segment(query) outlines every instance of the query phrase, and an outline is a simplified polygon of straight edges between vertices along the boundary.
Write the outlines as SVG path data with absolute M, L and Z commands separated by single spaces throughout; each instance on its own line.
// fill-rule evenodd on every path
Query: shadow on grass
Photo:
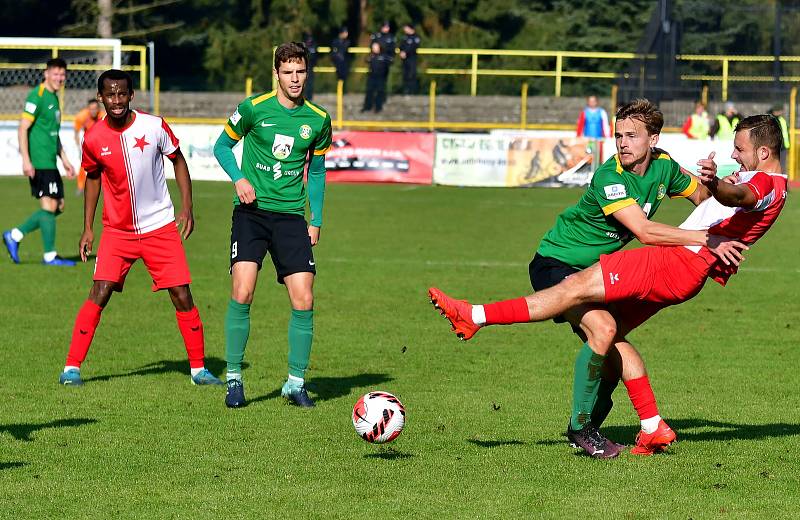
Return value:
M 761 424 L 740 424 L 731 422 L 717 421 L 693 418 L 684 419 L 666 419 L 671 428 L 677 433 L 678 441 L 700 442 L 705 441 L 748 440 L 760 440 L 764 439 L 800 435 L 800 424 L 783 423 Z M 610 438 L 617 440 L 617 438 L 634 438 L 639 428 L 610 426 L 602 429 L 603 433 Z
M 18 440 L 29 442 L 32 441 L 31 435 L 38 431 L 50 428 L 55 428 L 76 427 L 96 423 L 97 419 L 78 418 L 80 419 L 62 419 L 53 421 L 46 423 L 33 424 L 29 423 L 4 425 L 0 424 L 0 434 L 4 433 L 8 433 Z
M 351 376 L 331 377 L 315 377 L 309 380 L 306 387 L 310 392 L 317 402 L 325 401 L 345 396 L 350 394 L 353 388 L 374 386 L 393 380 L 389 375 L 382 373 L 365 373 Z M 269 393 L 258 397 L 249 401 L 250 404 L 258 402 L 277 398 L 281 396 L 281 389 L 279 388 Z
M 760 440 L 764 439 L 800 435 L 800 424 L 783 423 L 761 424 L 752 425 L 692 418 L 686 419 L 666 419 L 671 428 L 676 432 L 678 442 L 728 441 L 733 440 Z M 628 444 L 632 444 L 639 430 L 639 426 L 610 426 L 601 428 L 603 435 L 610 439 Z M 566 436 L 559 440 L 549 439 L 535 442 L 538 445 L 555 445 L 566 443 Z
M 413 458 L 414 456 L 413 454 L 397 451 L 390 449 L 390 450 L 373 453 L 365 454 L 363 458 L 367 459 L 397 460 Z
M 147 364 L 134 370 L 122 373 L 102 375 L 83 379 L 86 382 L 99 382 L 114 379 L 135 376 L 155 375 L 159 374 L 174 373 L 189 375 L 189 365 L 186 359 L 180 360 L 163 360 Z M 205 357 L 205 367 L 214 374 L 224 380 L 224 372 L 226 368 L 226 362 L 222 359 L 214 357 Z M 241 367 L 246 368 L 250 366 L 245 362 Z
M 28 465 L 28 463 L 26 462 L 0 462 L 0 471 L 8 469 L 11 469 Z
M 525 442 L 518 440 L 494 440 L 488 441 L 473 439 L 467 439 L 467 442 L 479 447 L 486 448 L 492 448 L 502 446 L 512 446 L 525 445 Z

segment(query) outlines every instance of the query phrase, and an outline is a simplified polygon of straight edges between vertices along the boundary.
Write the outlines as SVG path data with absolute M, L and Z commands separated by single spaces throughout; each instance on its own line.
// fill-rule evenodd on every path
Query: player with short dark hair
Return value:
M 301 43 L 283 43 L 275 51 L 274 70 L 278 88 L 272 92 L 257 94 L 242 101 L 230 117 L 214 147 L 215 157 L 234 183 L 235 191 L 230 250 L 232 292 L 225 321 L 227 371 L 226 405 L 234 409 L 246 405 L 242 380 L 242 364 L 250 328 L 250 309 L 263 260 L 268 251 L 276 270 L 278 282 L 286 286 L 291 306 L 288 336 L 288 377 L 280 392 L 290 403 L 303 407 L 315 406 L 305 387 L 305 374 L 309 361 L 313 336 L 313 285 L 316 267 L 312 251 L 320 236 L 326 172 L 324 156 L 331 144 L 331 119 L 326 111 L 303 98 L 303 91 L 307 75 L 308 55 Z M 244 138 L 241 169 L 237 164 L 231 148 Z M 306 190 L 302 178 L 308 165 L 308 202 L 310 209 L 310 224 L 305 221 Z
M 84 210 L 84 228 L 79 244 L 81 259 L 86 262 L 94 244 L 93 224 L 101 189 L 104 195 L 103 214 L 103 232 L 98 249 L 91 290 L 76 319 L 65 367 L 58 381 L 64 385 L 83 385 L 79 368 L 85 359 L 103 311 L 114 291 L 121 292 L 129 270 L 139 257 L 143 260 L 153 280 L 152 291 L 167 290 L 175 307 L 178 326 L 188 355 L 192 383 L 198 385 L 223 384 L 204 367 L 204 338 L 203 325 L 189 289 L 191 278 L 181 239 L 188 239 L 194 228 L 191 181 L 187 165 L 176 138 L 168 124 L 162 118 L 131 109 L 130 104 L 134 97 L 132 78 L 127 72 L 111 69 L 102 73 L 98 82 L 98 97 L 108 114 L 85 135 L 82 149 L 82 165 L 87 173 Z M 176 219 L 165 178 L 163 156 L 167 156 L 173 163 L 177 185 L 181 194 L 182 208 Z
M 463 301 L 454 300 L 435 288 L 430 289 L 431 298 L 453 324 L 454 330 L 464 338 L 471 337 L 484 325 L 548 320 L 578 306 L 603 303 L 611 308 L 617 321 L 616 346 L 621 358 L 618 366 L 608 366 L 614 386 L 620 377 L 627 384 L 646 376 L 644 362 L 624 336 L 664 308 L 687 301 L 699 293 L 709 278 L 724 286 L 737 269 L 741 256 L 735 248 L 728 257 L 711 254 L 709 247 L 696 246 L 652 246 L 601 255 L 598 262 L 551 287 L 524 298 L 475 307 Z M 769 114 L 743 118 L 735 130 L 733 159 L 742 166 L 729 182 L 722 182 L 710 171 L 701 172 L 701 181 L 714 196 L 703 201 L 681 225 L 683 229 L 704 231 L 752 245 L 770 229 L 784 207 L 788 183 L 780 168 L 781 132 L 777 122 Z M 637 436 L 633 453 L 648 455 L 661 451 L 676 438 L 673 431 L 659 418 L 660 425 L 651 433 L 643 429 Z M 638 389 L 642 394 L 633 399 L 638 413 L 658 413 L 652 389 Z M 610 408 L 593 410 L 592 423 L 601 424 Z M 504 308 L 519 309 L 513 316 L 496 316 Z
M 696 205 L 710 196 L 709 192 L 687 173 L 663 151 L 656 148 L 663 123 L 661 112 L 648 100 L 636 100 L 618 109 L 615 130 L 617 153 L 597 169 L 589 187 L 577 204 L 565 210 L 557 217 L 555 226 L 546 233 L 529 267 L 532 286 L 537 291 L 543 290 L 596 263 L 601 255 L 617 251 L 635 237 L 644 244 L 661 245 L 688 245 L 711 246 L 718 254 L 725 255 L 732 244 L 711 242 L 708 232 L 683 230 L 650 220 L 659 208 L 664 197 L 686 198 Z M 571 308 L 556 318 L 556 322 L 568 321 L 584 343 L 575 363 L 572 413 L 567 431 L 568 439 L 593 457 L 602 458 L 616 457 L 623 447 L 603 437 L 590 417 L 600 390 L 600 369 L 613 346 L 617 328 L 616 320 L 603 305 L 583 304 Z M 488 308 L 489 312 L 499 312 L 492 319 L 504 320 L 519 319 L 527 310 L 517 301 Z M 712 157 L 699 162 L 702 171 L 717 173 Z M 646 377 L 636 383 L 650 388 Z
M 58 256 L 55 245 L 56 235 L 56 217 L 65 210 L 63 182 L 57 166 L 56 158 L 60 157 L 68 178 L 74 178 L 75 172 L 60 141 L 61 111 L 57 93 L 63 86 L 66 79 L 67 64 L 62 58 L 52 58 L 46 62 L 43 83 L 32 89 L 27 96 L 18 131 L 19 148 L 23 163 L 23 174 L 28 177 L 32 196 L 40 200 L 40 209 L 35 212 L 23 223 L 3 233 L 3 241 L 13 262 L 20 263 L 19 252 L 20 242 L 28 234 L 40 228 L 43 242 L 43 264 L 53 266 L 74 266 L 75 262 Z
M 75 116 L 74 123 L 74 134 L 75 142 L 79 150 L 82 148 L 82 136 L 96 124 L 100 120 L 106 115 L 101 111 L 99 102 L 96 98 L 92 98 L 87 101 L 86 106 Z M 78 173 L 77 184 L 77 193 L 82 194 L 84 188 L 86 176 L 85 170 L 81 167 Z

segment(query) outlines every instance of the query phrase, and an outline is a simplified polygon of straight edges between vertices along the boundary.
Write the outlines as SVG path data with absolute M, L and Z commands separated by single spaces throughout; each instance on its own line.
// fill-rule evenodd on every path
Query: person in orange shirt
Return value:
M 81 132 L 86 133 L 96 123 L 106 115 L 100 109 L 100 103 L 95 99 L 89 99 L 86 107 L 76 114 L 74 124 L 74 138 L 79 150 L 81 150 Z M 81 167 L 77 180 L 77 195 L 83 194 L 86 178 L 86 171 Z

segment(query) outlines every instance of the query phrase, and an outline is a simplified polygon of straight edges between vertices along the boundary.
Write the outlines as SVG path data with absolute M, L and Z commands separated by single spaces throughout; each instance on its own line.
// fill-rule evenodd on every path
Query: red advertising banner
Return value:
M 331 148 L 326 154 L 327 182 L 377 182 L 431 184 L 433 175 L 433 165 L 435 149 L 435 135 L 430 133 L 372 132 L 360 131 L 342 131 L 334 133 Z

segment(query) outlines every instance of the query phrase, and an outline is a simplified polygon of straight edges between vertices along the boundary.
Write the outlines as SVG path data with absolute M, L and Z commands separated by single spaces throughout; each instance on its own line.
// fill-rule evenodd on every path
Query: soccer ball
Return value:
M 365 394 L 357 401 L 353 409 L 352 419 L 355 430 L 364 440 L 371 443 L 379 444 L 392 441 L 402 432 L 405 421 L 405 410 L 398 398 L 388 392 L 376 391 Z

